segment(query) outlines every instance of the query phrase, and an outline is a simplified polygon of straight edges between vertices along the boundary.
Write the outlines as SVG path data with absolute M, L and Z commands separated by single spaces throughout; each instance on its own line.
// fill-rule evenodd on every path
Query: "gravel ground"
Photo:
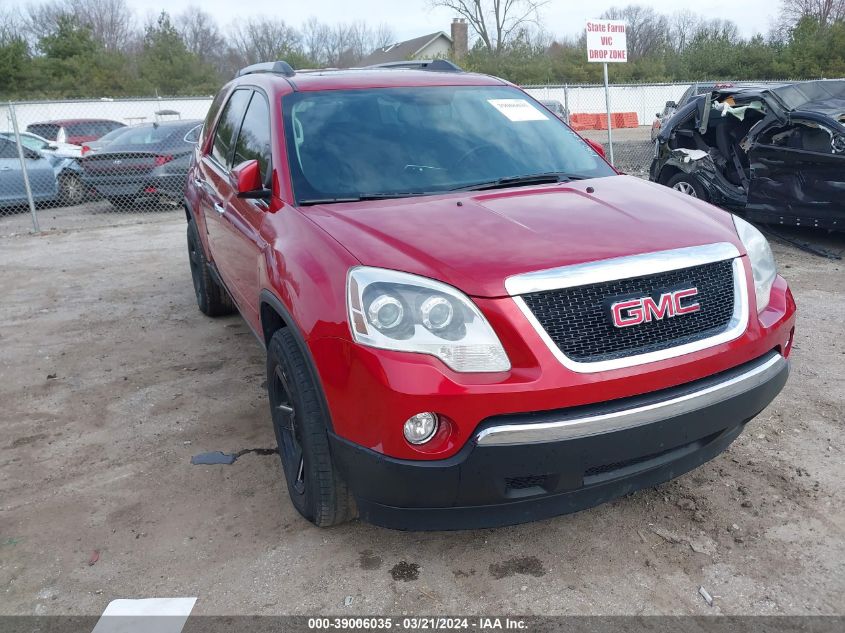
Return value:
M 845 265 L 775 242 L 776 255 L 795 292 L 800 309 L 792 376 L 785 390 L 726 453 L 680 479 L 578 514 L 511 528 L 450 533 L 401 533 L 356 522 L 322 531 L 301 520 L 286 498 L 277 457 L 251 453 L 229 466 L 191 466 L 191 456 L 206 451 L 274 447 L 264 386 L 263 352 L 239 316 L 210 320 L 196 311 L 184 248 L 184 222 L 175 219 L 157 223 L 0 239 L 0 614 L 100 614 L 111 599 L 197 595 L 195 614 L 525 613 L 529 614 L 842 614 L 845 591 L 845 503 L 842 437 L 845 402 L 845 344 L 842 337 L 845 308 Z M 793 232 L 842 254 L 845 237 Z M 715 598 L 711 608 L 697 593 L 701 585 Z

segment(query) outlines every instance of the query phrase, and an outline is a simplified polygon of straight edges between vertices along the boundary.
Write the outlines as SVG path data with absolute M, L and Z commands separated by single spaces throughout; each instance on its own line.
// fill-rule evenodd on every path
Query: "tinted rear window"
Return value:
M 118 140 L 112 145 L 124 147 L 128 146 L 139 147 L 159 144 L 175 133 L 173 127 L 163 127 L 145 126 L 127 130 L 118 136 Z
M 59 126 L 54 124 L 33 124 L 26 127 L 27 131 L 47 139 L 55 141 L 59 130 Z
M 68 136 L 91 136 L 100 137 L 115 129 L 123 127 L 121 123 L 106 121 L 93 121 L 91 122 L 84 122 L 71 124 L 66 127 Z
M 130 132 L 132 128 L 120 127 L 104 135 L 98 139 L 100 143 L 104 144 L 113 141 L 121 136 L 125 133 Z

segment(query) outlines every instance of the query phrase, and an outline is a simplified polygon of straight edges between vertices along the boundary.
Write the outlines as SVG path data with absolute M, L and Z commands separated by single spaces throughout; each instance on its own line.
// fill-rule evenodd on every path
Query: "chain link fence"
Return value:
M 152 221 L 167 217 L 180 209 L 190 156 L 212 98 L 200 98 L 66 101 L 60 102 L 24 102 L 0 104 L 0 235 L 42 230 L 77 228 Z
M 685 91 L 695 84 L 691 83 L 611 85 L 609 89 L 610 105 L 610 132 L 608 128 L 608 114 L 604 85 L 574 85 L 532 86 L 524 87 L 528 93 L 559 111 L 568 123 L 584 137 L 602 143 L 609 159 L 612 153 L 614 165 L 622 172 L 646 178 L 653 154 L 653 139 L 660 127 L 655 126 L 655 121 L 671 109 L 667 110 L 668 104 L 679 102 Z
M 42 230 L 89 227 L 153 221 L 177 212 L 185 184 L 190 154 L 211 101 L 211 97 L 157 98 L 115 100 L 37 101 L 0 104 L 0 235 Z M 614 85 L 610 87 L 612 140 L 614 163 L 622 172 L 646 177 L 652 154 L 652 124 L 670 101 L 678 101 L 691 83 Z M 527 86 L 528 93 L 552 107 L 583 136 L 603 144 L 610 157 L 604 87 L 600 85 Z

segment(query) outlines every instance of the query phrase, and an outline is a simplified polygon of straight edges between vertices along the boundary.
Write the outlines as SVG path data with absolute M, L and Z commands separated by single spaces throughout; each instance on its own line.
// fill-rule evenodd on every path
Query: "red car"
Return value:
M 267 350 L 267 387 L 281 461 L 292 503 L 305 518 L 323 527 L 355 518 L 400 529 L 453 529 L 512 524 L 576 511 L 678 476 L 720 454 L 779 392 L 787 379 L 796 304 L 760 231 L 729 213 L 656 184 L 616 173 L 597 151 L 531 97 L 505 80 L 464 72 L 442 60 L 392 68 L 295 72 L 284 61 L 247 67 L 217 95 L 210 109 L 190 169 L 185 203 L 190 267 L 199 308 L 210 316 L 238 310 Z
M 66 119 L 35 123 L 26 126 L 27 131 L 52 141 L 77 145 L 96 140 L 108 133 L 119 128 L 125 127 L 125 124 L 115 121 L 104 119 Z

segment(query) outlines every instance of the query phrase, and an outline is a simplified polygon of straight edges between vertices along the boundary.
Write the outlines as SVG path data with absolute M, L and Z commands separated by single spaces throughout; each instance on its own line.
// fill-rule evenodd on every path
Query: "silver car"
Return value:
M 85 196 L 85 190 L 80 177 L 80 165 L 75 159 L 39 152 L 23 145 L 22 149 L 33 199 L 37 203 L 57 202 L 70 205 L 81 203 Z M 0 136 L 0 207 L 11 207 L 27 205 L 27 197 L 23 173 L 17 147 L 14 141 L 5 136 Z

